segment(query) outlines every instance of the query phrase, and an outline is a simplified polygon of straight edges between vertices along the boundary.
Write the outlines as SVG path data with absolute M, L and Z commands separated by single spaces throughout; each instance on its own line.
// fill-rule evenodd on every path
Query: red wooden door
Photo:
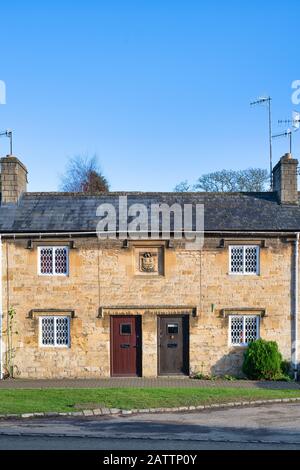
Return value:
M 141 376 L 141 316 L 111 316 L 111 376 Z

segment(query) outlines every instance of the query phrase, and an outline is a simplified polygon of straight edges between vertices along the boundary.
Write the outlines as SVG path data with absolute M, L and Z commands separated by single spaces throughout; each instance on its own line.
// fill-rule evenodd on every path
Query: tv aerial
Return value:
M 263 105 L 266 104 L 268 108 L 268 116 L 269 138 L 269 145 L 270 177 L 270 188 L 272 191 L 273 185 L 273 176 L 272 178 L 273 167 L 272 158 L 273 160 L 272 139 L 272 98 L 269 96 L 263 96 L 265 97 L 260 97 L 255 101 L 251 102 L 250 105 L 251 106 Z
M 298 112 L 293 112 L 292 119 L 290 120 L 278 120 L 278 124 L 282 124 L 291 125 L 293 129 L 288 129 L 283 133 L 278 134 L 273 136 L 273 138 L 284 137 L 289 137 L 290 147 L 290 152 L 288 153 L 292 154 L 293 144 L 292 146 L 294 132 L 298 131 L 300 127 L 300 113 Z
M 294 111 L 291 120 L 280 120 L 279 119 L 278 124 L 292 124 L 292 126 L 295 130 L 295 131 L 299 130 L 300 126 L 300 113 Z
M 293 133 L 291 129 L 287 129 L 285 132 L 273 135 L 272 137 L 273 139 L 283 137 L 289 137 L 289 153 L 292 154 L 292 139 Z
M 10 142 L 10 155 L 14 154 L 13 153 L 13 134 L 11 130 L 7 130 L 3 132 L 0 132 L 0 137 L 5 137 L 9 138 Z

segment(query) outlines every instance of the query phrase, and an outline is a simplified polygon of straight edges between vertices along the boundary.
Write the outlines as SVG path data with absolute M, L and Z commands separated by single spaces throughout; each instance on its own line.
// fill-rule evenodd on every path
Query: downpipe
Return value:
M 299 312 L 298 314 L 299 307 L 299 303 L 298 298 L 299 290 L 298 286 L 299 282 L 299 233 L 296 234 L 295 249 L 295 277 L 294 296 L 295 294 L 294 301 L 294 359 L 293 363 L 294 369 L 294 378 L 296 382 L 298 379 L 298 320 Z
M 2 265 L 2 237 L 0 233 L 0 380 L 4 379 L 3 378 L 3 335 L 2 331 L 3 323 L 3 292 Z

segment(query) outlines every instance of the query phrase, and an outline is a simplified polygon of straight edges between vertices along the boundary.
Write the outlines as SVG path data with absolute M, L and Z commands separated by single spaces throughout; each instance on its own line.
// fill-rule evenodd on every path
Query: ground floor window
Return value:
M 255 315 L 231 315 L 229 318 L 229 325 L 230 345 L 235 346 L 247 346 L 251 342 L 259 339 L 260 321 L 260 317 Z
M 65 316 L 46 316 L 44 317 L 40 317 L 39 321 L 40 333 L 40 346 L 53 347 L 70 347 L 70 321 L 69 317 Z

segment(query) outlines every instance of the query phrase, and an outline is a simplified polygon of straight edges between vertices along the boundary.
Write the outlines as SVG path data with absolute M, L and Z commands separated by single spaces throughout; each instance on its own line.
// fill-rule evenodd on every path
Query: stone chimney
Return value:
M 277 193 L 278 201 L 282 204 L 298 204 L 298 196 L 297 177 L 298 161 L 297 159 L 293 159 L 291 154 L 287 153 L 282 157 L 273 170 L 273 191 Z
M 20 160 L 14 156 L 9 155 L 5 157 L 0 159 L 1 169 L 1 205 L 12 204 L 17 204 L 22 194 L 27 191 L 27 170 Z

